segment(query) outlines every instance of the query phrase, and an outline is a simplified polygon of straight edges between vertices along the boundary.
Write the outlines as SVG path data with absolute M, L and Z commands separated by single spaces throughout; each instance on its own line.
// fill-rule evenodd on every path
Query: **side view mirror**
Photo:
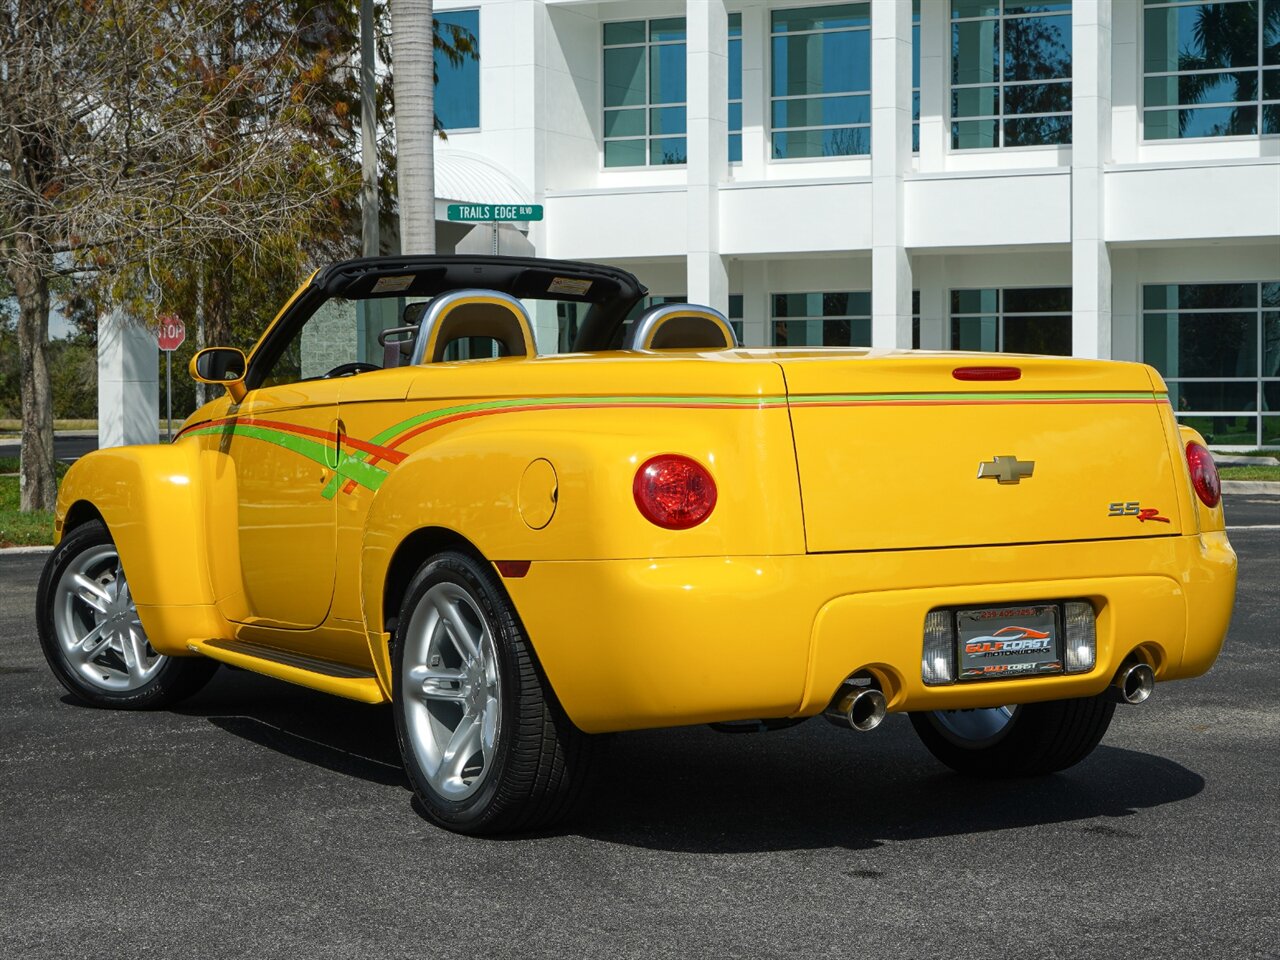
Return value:
M 246 394 L 243 379 L 246 371 L 247 363 L 244 353 L 237 348 L 223 347 L 210 347 L 197 352 L 190 362 L 190 375 L 198 382 L 225 387 L 234 402 L 240 402 Z

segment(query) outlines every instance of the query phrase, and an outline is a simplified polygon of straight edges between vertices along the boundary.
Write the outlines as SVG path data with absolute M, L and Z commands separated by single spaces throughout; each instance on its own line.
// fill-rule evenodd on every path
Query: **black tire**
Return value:
M 1098 745 L 1108 728 L 1116 705 L 1106 694 L 1095 697 L 1026 704 L 1016 707 L 1003 727 L 987 736 L 963 735 L 949 718 L 966 711 L 915 712 L 910 715 L 913 726 L 926 747 L 937 759 L 961 774 L 987 778 L 1006 778 L 1040 776 L 1066 769 L 1080 762 Z
M 403 598 L 392 642 L 393 710 L 399 744 L 407 775 L 430 820 L 454 832 L 476 835 L 532 830 L 547 827 L 571 815 L 583 796 L 598 738 L 583 733 L 570 721 L 550 688 L 506 592 L 488 564 L 468 554 L 452 551 L 439 554 L 421 566 Z M 468 761 L 462 747 L 452 754 L 468 764 L 451 782 L 442 784 L 448 749 L 441 746 L 456 719 L 453 737 L 471 715 L 477 729 L 484 729 L 483 714 L 474 712 L 478 703 L 480 711 L 498 706 L 491 745 L 475 745 Z M 468 619 L 461 625 L 472 632 L 488 630 L 474 648 L 488 650 L 496 665 L 496 678 L 484 672 L 487 668 L 458 659 L 450 666 L 450 649 L 459 654 L 463 648 L 452 639 L 455 631 L 437 604 L 442 600 Z M 439 698 L 475 688 L 482 682 L 489 693 L 458 707 Z M 457 681 L 412 680 L 434 669 L 467 675 Z M 434 693 L 422 693 L 427 684 Z
M 82 637 L 69 635 L 78 625 L 89 631 L 91 622 L 98 619 L 86 603 L 79 607 L 61 588 L 65 577 L 81 562 L 93 562 L 94 557 L 109 565 L 113 556 L 119 584 L 104 565 L 103 583 L 118 590 L 126 583 L 113 540 L 104 523 L 94 520 L 71 530 L 48 558 L 39 581 L 36 602 L 37 629 L 42 651 L 54 675 L 75 698 L 94 707 L 135 710 L 160 708 L 179 702 L 201 689 L 216 671 L 217 663 L 203 657 L 157 656 L 144 636 L 128 594 L 119 607 L 119 624 L 128 627 L 128 611 L 132 610 L 134 628 L 151 659 L 144 676 L 134 680 L 122 649 L 109 643 L 92 661 L 72 662 L 71 651 Z M 101 664 L 97 679 L 91 678 L 93 663 Z

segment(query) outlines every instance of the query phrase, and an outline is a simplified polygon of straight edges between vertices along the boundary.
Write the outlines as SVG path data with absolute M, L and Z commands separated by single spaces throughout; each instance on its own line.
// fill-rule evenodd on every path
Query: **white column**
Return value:
M 1142 75 L 1142 67 L 1138 60 L 1139 53 L 1138 37 L 1143 17 L 1143 9 L 1139 4 L 1123 2 L 1112 7 L 1110 66 L 1112 73 L 1111 103 L 1112 114 L 1111 161 L 1118 163 L 1138 162 L 1139 156 L 1139 126 L 1138 93 Z
M 1111 359 L 1134 361 L 1141 359 L 1142 349 L 1140 344 L 1138 254 L 1136 250 L 1120 248 L 1111 253 L 1112 297 L 1112 342 Z M 1170 356 L 1176 359 L 1176 348 Z
M 749 6 L 742 10 L 742 80 L 743 102 L 742 162 L 735 172 L 735 178 L 744 181 L 764 179 L 767 160 L 770 148 L 766 131 L 768 126 L 766 119 L 770 101 L 769 77 L 767 71 L 767 52 L 770 42 L 770 15 L 765 6 Z
M 932 350 L 941 350 L 949 348 L 949 306 L 947 293 L 946 266 L 946 256 L 925 256 L 916 258 L 913 264 L 913 278 L 920 293 L 921 349 Z
M 944 0 L 923 0 L 920 9 L 920 94 L 921 98 L 919 167 L 921 171 L 936 172 L 945 169 L 946 148 L 949 136 L 946 103 L 949 80 L 946 72 L 950 39 L 949 6 Z
M 100 319 L 98 333 L 98 415 L 100 448 L 132 444 L 158 443 L 159 438 L 159 361 L 157 340 L 155 332 L 132 320 L 119 310 L 113 310 Z M 174 369 L 174 378 L 189 376 L 185 369 Z
M 872 125 L 871 148 L 872 188 L 872 344 L 876 347 L 909 347 L 911 342 L 911 267 L 904 243 L 904 178 L 911 164 L 911 3 L 897 0 L 872 0 L 871 48 L 872 64 Z
M 1110 160 L 1111 102 L 1111 26 L 1112 0 L 1096 0 L 1073 6 L 1072 239 L 1073 324 L 1072 329 L 1073 355 L 1081 357 L 1109 357 L 1111 353 L 1111 265 L 1105 237 L 1104 165 Z
M 727 128 L 728 114 L 728 20 L 724 0 L 687 0 L 687 243 L 688 247 L 687 290 L 690 302 L 705 304 L 725 313 L 728 307 L 728 280 L 726 267 L 719 251 L 719 184 L 728 179 Z
M 742 265 L 744 317 L 743 346 L 767 346 L 771 344 L 769 324 L 771 310 L 769 300 L 769 261 L 744 261 Z

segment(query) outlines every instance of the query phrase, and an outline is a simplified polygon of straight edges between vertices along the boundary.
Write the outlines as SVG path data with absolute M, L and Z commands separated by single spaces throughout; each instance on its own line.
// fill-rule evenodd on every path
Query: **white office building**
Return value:
M 608 261 L 635 272 L 655 296 L 708 303 L 730 316 L 746 345 L 863 345 L 1051 353 L 1145 360 L 1165 374 L 1179 415 L 1224 447 L 1280 444 L 1280 0 L 875 0 L 826 4 L 808 0 L 436 0 L 441 29 L 473 32 L 479 60 L 439 64 L 438 113 L 449 137 L 437 147 L 439 219 L 450 201 L 539 203 L 546 214 L 527 234 L 538 256 Z M 562 312 L 538 316 L 540 350 L 570 349 L 575 318 Z M 441 252 L 448 252 L 467 227 L 441 222 Z

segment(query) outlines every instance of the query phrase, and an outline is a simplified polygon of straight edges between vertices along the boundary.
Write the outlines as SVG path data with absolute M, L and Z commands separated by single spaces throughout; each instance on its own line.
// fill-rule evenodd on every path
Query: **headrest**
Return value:
M 414 355 L 414 363 L 441 362 L 449 345 L 458 340 L 472 337 L 493 339 L 497 342 L 501 356 L 532 356 L 537 354 L 532 326 L 524 306 L 509 295 L 494 291 L 478 290 L 460 290 L 443 295 L 431 301 L 422 320 Z
M 646 350 L 679 349 L 684 350 L 735 348 L 738 344 L 736 336 L 728 320 L 716 310 L 704 306 L 685 304 L 665 304 L 652 307 L 643 313 L 633 324 L 624 345 L 625 349 Z

